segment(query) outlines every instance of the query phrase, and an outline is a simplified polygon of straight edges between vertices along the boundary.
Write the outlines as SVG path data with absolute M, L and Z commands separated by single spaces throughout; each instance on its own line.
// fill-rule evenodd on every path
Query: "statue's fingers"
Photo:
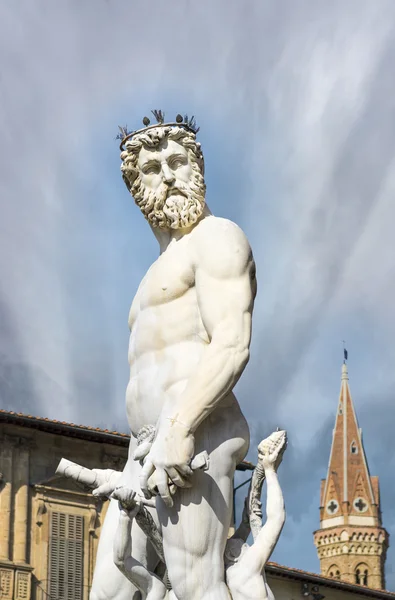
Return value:
M 140 510 L 140 505 L 136 504 L 130 509 L 129 507 L 127 510 L 128 515 L 130 519 L 132 519 L 137 515 Z
M 177 465 L 177 470 L 181 475 L 182 476 L 186 478 L 190 477 L 193 473 L 193 471 L 190 467 L 189 465 Z
M 143 493 L 145 497 L 149 498 L 151 497 L 148 486 L 148 480 L 155 470 L 155 468 L 151 460 L 146 460 L 139 477 L 140 488 Z
M 109 497 L 112 493 L 114 489 L 114 485 L 109 482 L 107 482 L 93 490 L 91 494 L 97 497 Z
M 173 501 L 171 493 L 170 493 L 168 476 L 167 472 L 163 469 L 157 469 L 156 474 L 156 481 L 158 490 L 161 497 L 167 507 L 171 508 L 173 505 Z
M 132 489 L 128 488 L 125 486 L 120 486 L 116 487 L 111 496 L 113 498 L 121 502 L 126 502 L 133 503 L 135 502 L 136 492 Z
M 184 478 L 175 468 L 168 468 L 167 471 L 169 477 L 174 484 L 179 487 L 183 488 L 187 487 L 191 487 L 191 483 Z
M 138 446 L 134 452 L 133 457 L 134 460 L 139 461 L 137 460 L 142 460 L 149 452 L 152 446 L 152 442 L 147 441 L 142 443 Z
M 121 487 L 116 487 L 111 496 L 112 498 L 119 501 L 123 499 L 123 488 Z

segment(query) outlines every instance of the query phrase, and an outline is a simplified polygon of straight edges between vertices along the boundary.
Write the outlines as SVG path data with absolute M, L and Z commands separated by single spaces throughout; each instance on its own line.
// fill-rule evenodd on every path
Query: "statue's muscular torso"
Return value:
M 205 225 L 202 221 L 190 234 L 172 242 L 153 264 L 148 271 L 141 283 L 131 306 L 129 317 L 130 336 L 129 351 L 130 379 L 126 394 L 127 415 L 132 432 L 135 436 L 143 425 L 156 424 L 164 403 L 180 396 L 190 377 L 198 367 L 199 362 L 210 341 L 200 314 L 195 284 L 194 259 L 199 228 Z M 237 403 L 231 392 L 221 403 Z M 210 218 L 221 222 L 223 227 L 223 219 Z
M 229 597 L 224 581 L 223 555 L 232 513 L 232 483 L 236 464 L 245 457 L 249 443 L 248 426 L 231 389 L 245 365 L 250 337 L 250 323 L 256 289 L 255 268 L 251 250 L 244 234 L 234 223 L 211 215 L 202 219 L 190 232 L 171 242 L 147 272 L 134 298 L 129 315 L 130 337 L 129 351 L 130 379 L 127 389 L 126 400 L 129 425 L 135 437 L 143 425 L 157 425 L 157 435 L 142 470 L 139 462 L 133 458 L 137 440 L 131 438 L 129 457 L 119 484 L 138 491 L 141 484 L 141 474 L 152 455 L 155 444 L 162 444 L 161 429 L 176 415 L 176 435 L 184 434 L 184 423 L 197 423 L 199 410 L 204 417 L 193 431 L 195 455 L 205 450 L 209 453 L 209 471 L 195 471 L 190 477 L 191 487 L 179 487 L 175 493 L 173 506 L 168 507 L 159 494 L 153 514 L 162 531 L 165 556 L 173 589 L 169 597 L 192 600 Z M 99 595 L 91 596 L 95 600 L 108 600 L 114 597 L 125 600 L 133 596 L 130 582 L 114 573 L 108 553 L 119 516 L 118 504 L 112 502 L 107 515 L 97 559 L 100 569 L 106 569 L 106 577 L 100 578 Z M 153 571 L 158 558 L 152 556 L 144 534 L 137 526 L 133 536 L 133 556 Z M 157 457 L 177 466 L 179 438 L 172 445 L 164 445 L 162 454 L 155 449 L 155 475 L 164 469 Z M 201 523 L 200 527 L 190 527 L 193 522 Z M 188 568 L 180 568 L 187 560 Z M 221 389 L 228 389 L 222 396 Z

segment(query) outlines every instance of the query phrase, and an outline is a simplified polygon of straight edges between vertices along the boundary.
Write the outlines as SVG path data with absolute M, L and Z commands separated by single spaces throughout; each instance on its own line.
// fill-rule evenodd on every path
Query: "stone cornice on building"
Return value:
M 92 426 L 81 425 L 49 419 L 44 417 L 39 417 L 0 409 L 0 423 L 3 422 L 29 428 L 43 431 L 54 434 L 64 435 L 89 441 L 106 443 L 127 448 L 129 445 L 130 435 L 105 429 L 90 427 Z M 236 468 L 240 471 L 253 471 L 256 466 L 247 461 L 242 461 Z
M 106 443 L 124 447 L 128 447 L 130 437 L 128 434 L 81 425 L 53 420 L 47 418 L 28 415 L 0 409 L 0 422 L 4 422 L 29 428 L 36 429 L 50 433 L 64 435 L 86 440 Z

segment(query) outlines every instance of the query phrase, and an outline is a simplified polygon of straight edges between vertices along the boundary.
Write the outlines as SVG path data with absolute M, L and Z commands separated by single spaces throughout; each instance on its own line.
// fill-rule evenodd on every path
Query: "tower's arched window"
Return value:
M 350 448 L 351 454 L 357 454 L 358 452 L 358 447 L 355 441 L 355 440 L 351 442 Z
M 368 577 L 369 575 L 367 565 L 363 564 L 359 564 L 356 568 L 355 573 L 355 582 L 360 585 L 368 586 Z
M 340 580 L 341 578 L 341 576 L 340 571 L 338 566 L 334 564 L 328 569 L 328 573 L 327 573 L 329 577 Z

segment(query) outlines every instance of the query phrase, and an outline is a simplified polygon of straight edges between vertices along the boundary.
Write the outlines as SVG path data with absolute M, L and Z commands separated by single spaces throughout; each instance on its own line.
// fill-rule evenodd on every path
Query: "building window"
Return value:
M 333 515 L 338 511 L 339 507 L 339 505 L 337 501 L 333 499 L 327 503 L 326 510 L 329 514 Z
M 12 585 L 14 573 L 13 570 L 9 569 L 2 568 L 0 571 L 0 598 L 12 598 Z
M 367 503 L 363 498 L 359 497 L 358 497 L 354 499 L 353 504 L 354 509 L 359 512 L 366 512 L 368 508 L 368 504 Z
M 360 585 L 368 586 L 368 571 L 367 566 L 362 564 L 363 565 L 358 565 L 355 572 L 355 582 Z
M 355 441 L 354 440 L 351 444 L 350 448 L 351 454 L 357 454 L 358 452 L 358 447 Z
M 84 525 L 82 516 L 55 512 L 51 512 L 50 519 L 49 562 L 49 596 L 58 600 L 82 600 L 83 594 L 83 531 Z
M 334 579 L 340 580 L 341 578 L 340 570 L 339 569 L 337 565 L 333 565 L 329 568 L 328 572 L 328 576 Z

